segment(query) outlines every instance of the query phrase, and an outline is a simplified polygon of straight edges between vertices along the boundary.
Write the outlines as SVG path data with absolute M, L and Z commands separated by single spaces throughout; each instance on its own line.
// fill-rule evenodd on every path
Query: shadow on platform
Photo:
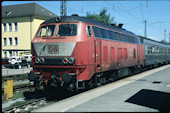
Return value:
M 141 90 L 137 93 L 125 101 L 126 102 L 127 102 L 143 106 L 156 109 L 162 112 L 163 110 L 163 112 L 167 112 L 169 111 L 170 113 L 170 93 L 163 92 L 150 90 L 146 89 L 143 89 Z

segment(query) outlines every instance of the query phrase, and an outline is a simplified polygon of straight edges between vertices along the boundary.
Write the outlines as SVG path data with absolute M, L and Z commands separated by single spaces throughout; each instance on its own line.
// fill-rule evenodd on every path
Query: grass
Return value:
M 25 101 L 18 101 L 14 103 L 9 106 L 12 107 L 24 104 L 27 102 Z
M 28 89 L 24 89 L 26 90 L 21 90 L 20 92 L 16 93 L 14 93 L 12 99 L 16 99 L 24 97 L 23 93 L 26 91 L 30 90 Z M 2 95 L 2 102 L 8 102 L 5 100 L 5 96 L 3 95 Z M 9 98 L 9 100 L 10 100 L 10 99 Z

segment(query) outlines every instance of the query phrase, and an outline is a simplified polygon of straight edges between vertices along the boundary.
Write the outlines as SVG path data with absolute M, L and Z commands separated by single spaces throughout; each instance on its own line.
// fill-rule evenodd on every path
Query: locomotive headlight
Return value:
M 40 58 L 37 57 L 35 60 L 35 63 L 39 63 L 40 62 Z
M 68 60 L 69 62 L 68 58 L 64 58 L 63 61 L 64 64 L 68 64 Z
M 73 59 L 75 58 L 72 57 L 68 58 L 68 60 L 69 64 L 73 64 L 75 60 Z
M 44 58 L 40 58 L 40 63 L 43 63 L 44 62 Z

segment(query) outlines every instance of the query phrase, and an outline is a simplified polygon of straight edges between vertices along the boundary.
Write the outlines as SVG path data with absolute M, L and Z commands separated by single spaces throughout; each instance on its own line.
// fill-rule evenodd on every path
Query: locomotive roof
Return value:
M 90 23 L 101 26 L 108 28 L 109 28 L 119 31 L 126 33 L 128 33 L 132 35 L 136 35 L 135 34 L 131 32 L 121 28 L 109 25 L 95 20 L 90 19 L 86 17 L 74 16 L 61 16 L 61 20 L 58 22 L 81 22 L 79 21 L 83 22 Z M 53 23 L 57 23 L 56 20 L 58 17 L 54 17 L 54 18 L 49 19 L 42 23 L 43 24 Z

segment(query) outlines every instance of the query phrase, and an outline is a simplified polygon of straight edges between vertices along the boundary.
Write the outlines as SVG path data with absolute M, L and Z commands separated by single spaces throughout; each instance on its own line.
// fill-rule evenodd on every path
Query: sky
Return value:
M 86 13 L 89 12 L 92 14 L 99 14 L 102 9 L 107 9 L 107 14 L 110 14 L 111 17 L 114 17 L 114 22 L 118 23 L 116 24 L 123 23 L 123 28 L 136 34 L 137 35 L 144 36 L 145 30 L 145 23 L 144 21 L 146 20 L 147 37 L 157 41 L 160 41 L 164 39 L 165 29 L 166 31 L 166 41 L 169 42 L 170 36 L 170 0 L 119 0 L 95 1 L 91 1 L 87 0 L 89 1 L 66 1 L 67 9 L 67 16 L 69 16 L 73 14 L 77 14 L 80 16 L 86 16 Z M 59 1 L 4 1 L 0 4 L 3 6 L 19 4 L 32 3 L 36 3 L 50 11 L 59 16 L 60 16 L 60 6 L 61 2 Z

